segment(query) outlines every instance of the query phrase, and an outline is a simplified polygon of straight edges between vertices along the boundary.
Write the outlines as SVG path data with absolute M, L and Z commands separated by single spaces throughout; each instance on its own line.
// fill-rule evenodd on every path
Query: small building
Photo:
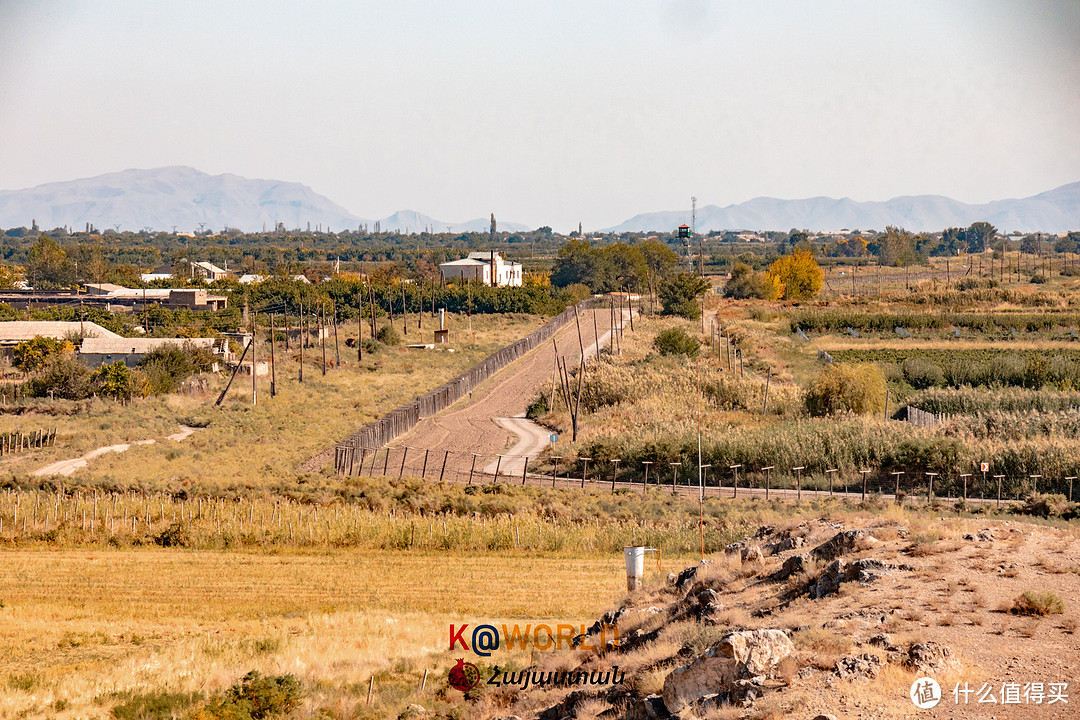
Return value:
M 7 355 L 19 343 L 40 336 L 61 340 L 70 339 L 77 344 L 82 338 L 120 338 L 121 336 L 93 322 L 65 321 L 2 321 L 0 325 L 0 351 Z
M 445 279 L 457 278 L 482 282 L 486 285 L 517 287 L 522 285 L 523 277 L 522 267 L 520 263 L 504 260 L 498 252 L 471 252 L 466 258 L 440 264 L 440 270 Z
M 206 290 L 197 288 L 128 288 L 108 283 L 89 283 L 85 285 L 87 291 L 86 302 L 101 305 L 103 300 L 106 306 L 115 305 L 133 307 L 141 307 L 145 305 L 156 304 L 173 309 L 181 308 L 197 311 L 213 311 L 225 309 L 227 305 L 227 297 L 209 294 Z
M 117 336 L 109 338 L 88 337 L 83 340 L 79 348 L 79 359 L 88 366 L 95 367 L 122 361 L 129 367 L 135 367 L 148 353 L 170 344 L 181 346 L 189 343 L 209 350 L 219 355 L 227 352 L 227 347 L 221 340 L 213 338 L 127 338 Z

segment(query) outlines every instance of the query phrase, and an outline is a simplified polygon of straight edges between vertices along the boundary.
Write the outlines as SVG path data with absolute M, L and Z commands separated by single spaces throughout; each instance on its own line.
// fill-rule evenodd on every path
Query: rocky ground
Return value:
M 542 671 L 618 669 L 619 682 L 596 688 L 564 685 L 501 690 L 483 698 L 489 717 L 588 718 L 820 718 L 1080 718 L 1080 622 L 1080 533 L 1007 520 L 911 519 L 899 514 L 892 517 L 852 517 L 848 522 L 808 521 L 784 527 L 762 527 L 718 556 L 669 576 L 666 585 L 634 592 L 593 626 L 594 635 L 577 638 L 577 650 L 542 656 L 536 663 Z M 940 684 L 940 703 L 921 710 L 910 697 L 913 683 L 926 676 Z M 618 643 L 598 634 L 601 622 L 618 626 Z

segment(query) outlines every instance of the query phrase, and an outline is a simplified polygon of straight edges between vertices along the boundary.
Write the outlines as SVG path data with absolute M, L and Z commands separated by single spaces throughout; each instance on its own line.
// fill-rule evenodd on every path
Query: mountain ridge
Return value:
M 856 201 L 846 197 L 838 199 L 822 196 L 792 200 L 760 196 L 744 202 L 725 206 L 707 205 L 697 210 L 697 230 L 704 232 L 715 230 L 769 230 L 786 231 L 792 228 L 815 230 L 868 229 L 882 230 L 889 224 L 915 231 L 939 231 L 947 227 L 966 226 L 978 221 L 990 222 L 1004 232 L 1063 232 L 1080 229 L 1080 182 L 1075 182 L 1026 198 L 1003 199 L 981 204 L 966 204 L 941 195 L 916 195 L 900 196 L 884 201 Z M 641 213 L 603 232 L 669 231 L 681 224 L 690 222 L 690 210 Z
M 373 230 L 376 221 L 383 231 L 422 231 L 425 227 L 437 231 L 463 232 L 488 230 L 490 219 L 479 218 L 459 223 L 442 221 L 411 210 L 400 210 L 378 221 L 358 216 L 300 183 L 266 179 L 252 179 L 229 173 L 211 175 L 184 165 L 147 169 L 131 169 L 68 181 L 52 182 L 21 190 L 0 191 L 0 227 L 29 227 L 34 220 L 42 228 L 69 226 L 75 231 L 90 223 L 102 229 L 118 225 L 123 229 L 196 230 L 201 228 L 235 228 L 251 232 L 274 228 L 280 222 L 290 229 L 321 226 L 325 230 L 355 229 L 362 224 Z M 499 223 L 500 228 L 516 232 L 530 229 L 521 223 Z

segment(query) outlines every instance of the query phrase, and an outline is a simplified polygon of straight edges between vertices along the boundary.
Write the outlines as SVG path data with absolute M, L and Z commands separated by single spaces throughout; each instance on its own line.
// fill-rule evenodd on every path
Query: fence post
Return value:
M 621 460 L 617 458 L 612 460 L 613 466 L 613 474 L 611 490 L 613 494 L 616 488 L 617 476 L 618 464 Z
M 766 492 L 765 497 L 768 501 L 770 490 L 771 470 L 774 469 L 774 466 L 768 466 L 761 468 L 766 474 Z

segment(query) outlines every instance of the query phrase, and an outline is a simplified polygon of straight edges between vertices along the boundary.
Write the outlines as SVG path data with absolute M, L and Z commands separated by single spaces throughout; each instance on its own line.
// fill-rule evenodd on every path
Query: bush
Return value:
M 67 340 L 58 340 L 51 337 L 37 336 L 32 339 L 20 342 L 14 347 L 12 354 L 12 362 L 15 367 L 23 372 L 30 373 L 43 369 L 54 357 L 68 355 L 72 355 L 74 351 L 74 344 Z
M 398 332 L 392 325 L 386 325 L 378 329 L 376 336 L 377 340 L 384 345 L 393 346 L 400 345 L 402 341 L 401 335 Z
M 530 403 L 526 411 L 526 417 L 534 420 L 548 413 L 550 409 L 548 406 L 548 396 L 542 392 L 539 396 Z
M 129 691 L 110 694 L 109 698 L 123 700 L 112 708 L 111 715 L 116 720 L 169 720 L 183 714 L 185 710 L 199 700 L 201 696 L 197 693 L 172 693 L 164 691 L 158 691 L 141 694 Z
M 736 299 L 749 299 L 753 298 L 771 301 L 778 300 L 783 291 L 783 287 L 775 276 L 770 276 L 765 273 L 754 271 L 749 265 L 740 262 L 736 264 L 732 272 L 732 276 L 724 286 L 724 296 Z
M 1034 274 L 1030 279 L 1031 284 L 1044 284 L 1048 282 L 1047 276 L 1040 274 Z
M 1042 616 L 1053 614 L 1063 614 L 1065 609 L 1065 603 L 1059 596 L 1051 591 L 1039 591 L 1027 590 L 1020 596 L 1016 598 L 1010 611 L 1014 614 Z
M 1033 492 L 1026 496 L 1024 505 L 1019 509 L 1019 513 L 1046 518 L 1065 515 L 1069 512 L 1070 504 L 1063 494 L 1048 494 Z
M 682 355 L 692 358 L 696 357 L 700 349 L 700 342 L 680 328 L 672 328 L 658 333 L 653 343 L 654 348 L 662 355 Z
M 110 365 L 102 365 L 91 377 L 91 382 L 96 392 L 106 397 L 111 397 L 118 400 L 127 400 L 132 397 L 136 385 L 134 376 L 132 372 L 123 361 L 118 361 Z
M 880 369 L 872 365 L 851 366 L 844 364 L 833 364 L 826 368 L 811 384 L 806 393 L 806 406 L 811 415 L 819 416 L 847 412 L 861 414 L 883 411 L 886 392 L 886 381 Z
M 301 698 L 300 684 L 292 674 L 277 676 L 262 676 L 258 671 L 251 671 L 242 678 L 241 682 L 234 685 L 222 696 L 215 697 L 191 716 L 193 720 L 262 720 L 270 716 L 289 713 L 299 706 Z
M 660 286 L 658 296 L 663 308 L 662 314 L 683 317 L 689 319 L 698 319 L 701 315 L 701 308 L 698 301 L 698 297 L 704 294 L 710 287 L 708 282 L 692 273 L 680 273 Z
M 92 371 L 81 362 L 68 355 L 59 355 L 54 357 L 44 369 L 27 383 L 29 393 L 36 397 L 51 397 L 72 400 L 76 400 L 88 398 L 92 391 L 91 379 Z
M 379 350 L 380 346 L 379 341 L 369 338 L 365 338 L 362 342 L 362 348 L 365 353 L 374 354 Z
M 908 358 L 902 364 L 903 378 L 913 387 L 917 389 L 923 389 L 942 386 L 945 380 L 944 371 L 937 364 L 923 358 Z
M 149 392 L 156 394 L 164 394 L 175 391 L 183 381 L 195 373 L 209 371 L 217 360 L 211 351 L 188 342 L 182 344 L 176 343 L 166 343 L 143 356 L 138 365 L 143 377 L 149 386 Z

